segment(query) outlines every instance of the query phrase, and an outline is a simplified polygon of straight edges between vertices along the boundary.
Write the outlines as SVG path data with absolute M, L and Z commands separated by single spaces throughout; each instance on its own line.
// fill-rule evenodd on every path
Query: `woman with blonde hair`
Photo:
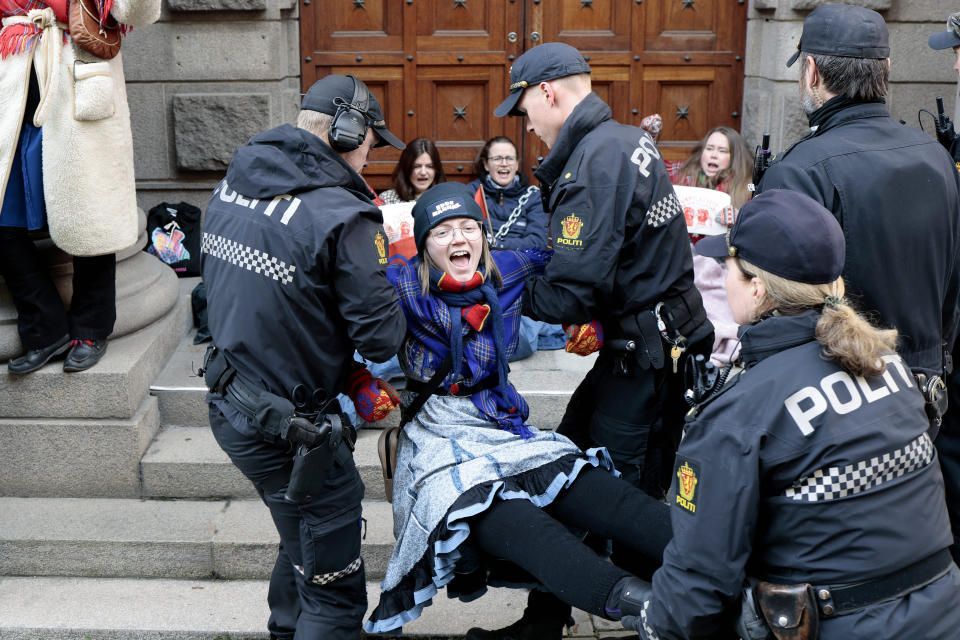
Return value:
M 916 379 L 895 351 L 897 331 L 872 327 L 844 298 L 845 241 L 841 228 L 830 212 L 807 195 L 772 189 L 747 202 L 729 233 L 700 240 L 698 254 L 727 261 L 727 297 L 740 329 L 744 370 L 690 413 L 676 459 L 670 494 L 673 534 L 661 567 L 624 607 L 623 626 L 638 630 L 641 638 L 717 637 L 739 608 L 742 622 L 789 630 L 792 637 L 889 639 L 920 636 L 933 640 L 955 638 L 960 624 L 960 573 L 948 550 L 952 541 L 938 460 L 931 440 L 930 423 Z M 777 610 L 768 595 L 778 593 L 785 608 Z M 745 578 L 751 586 L 741 598 Z

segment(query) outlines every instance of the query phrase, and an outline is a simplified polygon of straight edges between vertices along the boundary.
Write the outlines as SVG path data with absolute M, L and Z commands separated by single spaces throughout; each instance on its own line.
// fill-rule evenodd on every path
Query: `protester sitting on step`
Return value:
M 445 174 L 437 147 L 430 139 L 421 137 L 410 141 L 402 153 L 392 175 L 393 187 L 380 193 L 380 198 L 387 204 L 394 204 L 416 200 L 423 192 L 436 184 L 446 182 Z
M 409 328 L 399 355 L 412 389 L 425 401 L 400 434 L 393 491 L 395 545 L 382 587 L 381 599 L 364 628 L 371 633 L 389 632 L 418 617 L 431 598 L 461 573 L 461 585 L 473 581 L 473 592 L 459 591 L 465 599 L 485 591 L 487 559 L 500 558 L 516 564 L 566 602 L 594 614 L 617 620 L 620 599 L 638 579 L 602 559 L 568 530 L 567 525 L 621 541 L 656 563 L 670 535 L 665 505 L 616 477 L 605 449 L 582 451 L 564 436 L 527 425 L 528 405 L 509 382 L 507 360 L 515 345 L 525 278 L 542 271 L 550 254 L 540 249 L 491 252 L 482 228 L 483 215 L 470 190 L 458 183 L 446 183 L 429 189 L 414 206 L 414 231 L 419 254 L 410 264 L 392 264 L 387 274 L 397 291 Z M 537 636 L 545 640 L 561 637 L 564 618 L 546 622 Z

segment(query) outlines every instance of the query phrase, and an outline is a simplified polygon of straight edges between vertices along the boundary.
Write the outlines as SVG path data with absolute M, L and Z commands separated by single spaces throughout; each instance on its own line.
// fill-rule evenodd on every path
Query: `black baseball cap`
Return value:
M 763 270 L 793 281 L 811 284 L 825 284 L 833 282 L 841 275 L 845 260 L 845 241 L 841 227 L 830 211 L 808 196 L 799 192 L 778 189 L 763 192 L 742 206 L 734 225 L 726 234 L 703 238 L 695 246 L 696 253 L 707 257 L 722 258 L 730 256 L 740 257 Z
M 333 102 L 337 98 L 344 100 L 349 104 L 353 101 L 355 87 L 354 81 L 360 86 L 361 90 L 367 92 L 369 102 L 365 115 L 368 125 L 372 127 L 378 135 L 380 139 L 372 146 L 381 147 L 389 145 L 401 150 L 405 149 L 405 144 L 387 129 L 382 111 L 378 101 L 362 81 L 351 76 L 331 74 L 315 82 L 302 98 L 300 110 L 311 110 L 330 115 L 336 114 L 338 106 Z
M 472 219 L 483 225 L 483 213 L 479 205 L 474 198 L 474 194 L 465 184 L 457 182 L 445 182 L 433 186 L 420 195 L 413 208 L 412 214 L 414 221 L 414 236 L 418 252 L 422 252 L 427 235 L 431 229 L 447 219 L 463 217 Z
M 945 49 L 960 46 L 960 12 L 949 15 L 947 19 L 947 27 L 945 31 L 941 31 L 933 34 L 928 38 L 928 43 L 931 48 L 937 50 Z
M 828 4 L 819 7 L 810 13 L 804 21 L 802 34 L 797 46 L 797 50 L 787 62 L 787 67 L 792 66 L 800 56 L 801 52 L 846 57 L 873 59 L 887 59 L 890 53 L 888 28 L 882 17 L 875 11 L 858 6 L 839 4 Z
M 524 115 L 515 109 L 527 86 L 534 86 L 541 82 L 583 73 L 590 73 L 591 69 L 578 50 L 569 45 L 557 41 L 536 46 L 521 55 L 510 68 L 510 92 L 506 99 L 494 110 L 494 115 L 498 117 Z

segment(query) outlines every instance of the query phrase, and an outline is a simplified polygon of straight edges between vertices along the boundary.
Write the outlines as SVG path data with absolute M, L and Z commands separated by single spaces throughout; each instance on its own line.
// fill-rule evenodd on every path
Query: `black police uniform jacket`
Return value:
M 321 139 L 304 130 L 284 124 L 254 137 L 236 152 L 225 177 L 213 193 L 206 210 L 202 246 L 202 274 L 207 290 L 210 329 L 215 343 L 241 375 L 288 399 L 297 384 L 333 396 L 342 388 L 355 349 L 370 360 L 383 361 L 397 353 L 407 328 L 394 290 L 385 277 L 387 246 L 381 215 L 364 180 Z
M 544 274 L 528 281 L 522 313 L 552 323 L 581 323 L 596 319 L 603 325 L 606 335 L 616 335 L 620 319 L 629 314 L 651 309 L 665 297 L 675 298 L 687 293 L 690 316 L 699 315 L 703 321 L 686 336 L 693 343 L 713 331 L 702 309 L 702 301 L 693 283 L 692 257 L 683 212 L 657 148 L 645 130 L 613 121 L 609 106 L 593 92 L 577 105 L 565 122 L 549 154 L 535 174 L 540 181 L 546 209 L 551 213 L 550 225 L 553 256 Z
M 821 203 L 838 218 L 847 241 L 846 262 L 843 274 L 849 297 L 862 312 L 878 311 L 880 324 L 897 328 L 900 333 L 899 351 L 911 368 L 941 374 L 944 345 L 949 349 L 955 337 L 960 286 L 960 176 L 948 155 L 935 139 L 893 120 L 884 103 L 858 103 L 836 110 L 813 132 L 785 152 L 770 166 L 760 183 L 759 191 L 782 188 L 803 192 Z
M 690 416 L 676 458 L 669 500 L 674 537 L 666 549 L 662 566 L 654 576 L 641 636 L 648 639 L 725 637 L 732 626 L 728 614 L 739 611 L 738 598 L 747 576 L 782 584 L 836 585 L 866 580 L 900 570 L 952 544 L 944 500 L 943 483 L 921 397 L 909 369 L 897 354 L 886 355 L 887 371 L 879 377 L 856 377 L 822 356 L 822 347 L 813 337 L 819 314 L 811 311 L 798 316 L 769 318 L 740 330 L 745 370 Z M 856 638 L 955 638 L 960 625 L 960 574 L 954 566 L 951 573 L 906 597 L 821 621 L 821 640 Z

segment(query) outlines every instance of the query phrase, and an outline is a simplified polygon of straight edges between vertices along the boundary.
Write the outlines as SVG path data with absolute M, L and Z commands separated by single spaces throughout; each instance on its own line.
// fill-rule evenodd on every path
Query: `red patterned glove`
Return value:
M 657 142 L 660 133 L 662 129 L 662 119 L 660 114 L 654 113 L 643 118 L 640 124 L 640 128 L 645 130 L 649 133 L 655 142 Z
M 599 350 L 603 345 L 603 329 L 601 324 L 597 320 L 593 320 L 585 324 L 563 325 L 567 338 L 565 349 L 566 352 L 573 353 L 582 356 L 587 356 Z
M 353 402 L 359 416 L 367 422 L 375 422 L 384 418 L 394 409 L 400 405 L 400 399 L 396 391 L 385 381 L 379 378 L 374 378 L 366 367 L 360 367 L 351 372 L 347 379 L 346 390 L 347 394 Z

